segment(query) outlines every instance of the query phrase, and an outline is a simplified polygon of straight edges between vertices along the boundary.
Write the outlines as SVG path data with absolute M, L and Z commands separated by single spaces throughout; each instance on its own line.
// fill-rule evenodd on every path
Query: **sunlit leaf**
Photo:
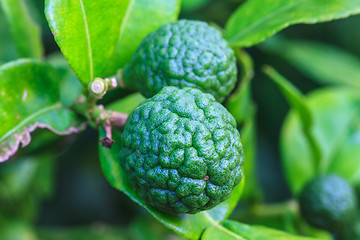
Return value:
M 113 53 L 120 34 L 123 20 L 129 4 L 129 0 L 119 1 L 102 1 L 80 0 L 45 0 L 45 13 L 50 27 L 56 41 L 64 55 L 82 83 L 87 87 L 88 83 L 96 77 L 103 77 L 103 72 L 108 64 Z
M 302 23 L 312 24 L 347 17 L 347 16 L 360 13 L 360 2 L 356 0 L 248 0 L 235 11 L 226 24 L 225 35 L 229 42 L 233 45 L 245 47 L 249 47 L 258 43 L 273 35 L 279 31 L 290 25 Z

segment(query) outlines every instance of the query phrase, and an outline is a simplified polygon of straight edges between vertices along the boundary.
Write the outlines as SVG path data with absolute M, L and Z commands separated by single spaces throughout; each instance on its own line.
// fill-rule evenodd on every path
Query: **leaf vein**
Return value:
M 82 15 L 83 17 L 85 30 L 87 42 L 88 47 L 88 51 L 89 63 L 90 80 L 91 82 L 94 78 L 93 65 L 93 56 L 91 46 L 91 41 L 90 37 L 89 28 L 87 21 L 87 19 L 83 2 L 83 0 L 79 0 L 80 5 L 81 7 Z
M 16 126 L 9 131 L 0 138 L 0 143 L 2 142 L 10 136 L 15 133 L 20 129 L 30 122 L 34 119 L 42 114 L 53 111 L 54 110 L 62 109 L 63 108 L 62 104 L 59 102 L 42 109 L 41 110 L 34 113 L 27 117 Z

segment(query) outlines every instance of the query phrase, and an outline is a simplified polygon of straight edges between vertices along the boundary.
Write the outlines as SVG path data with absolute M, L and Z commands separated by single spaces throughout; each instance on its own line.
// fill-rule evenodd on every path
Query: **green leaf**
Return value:
M 215 225 L 227 218 L 234 208 L 241 195 L 244 184 L 244 180 L 234 189 L 231 197 L 227 200 L 213 209 L 194 214 L 171 215 L 157 210 L 143 201 L 133 189 L 131 183 L 130 183 L 126 174 L 122 169 L 120 165 L 120 161 L 118 155 L 120 151 L 120 144 L 114 144 L 111 149 L 100 147 L 99 151 L 101 164 L 102 169 L 107 179 L 113 187 L 123 192 L 135 202 L 144 208 L 158 220 L 166 226 L 179 234 L 184 236 L 189 239 L 199 239 L 204 229 L 209 225 Z M 120 133 L 115 131 L 113 133 L 113 138 L 116 143 L 120 143 Z M 101 128 L 100 139 L 104 134 L 104 130 Z
M 211 240 L 223 239 L 236 240 L 310 240 L 314 238 L 303 237 L 291 235 L 287 233 L 269 228 L 261 226 L 252 226 L 235 221 L 227 220 L 222 225 L 214 226 L 207 228 L 203 234 L 202 239 Z
M 324 169 L 319 165 L 322 160 L 322 153 L 317 141 L 315 140 L 313 130 L 312 132 L 313 124 L 313 114 L 310 109 L 301 92 L 286 79 L 269 66 L 265 66 L 263 70 L 274 82 L 279 88 L 285 97 L 292 108 L 296 109 L 299 113 L 300 119 L 301 119 L 302 129 L 306 137 L 306 139 L 311 148 L 312 159 L 314 163 L 313 165 L 315 169 L 315 171 L 320 172 Z
M 245 51 L 241 49 L 234 49 L 237 60 L 240 66 L 241 71 L 240 82 L 237 87 L 234 93 L 230 95 L 230 96 L 226 103 L 227 108 L 230 112 L 235 118 L 238 124 L 241 124 L 243 120 L 247 118 L 251 115 L 254 115 L 254 108 L 251 97 L 251 87 L 250 83 L 254 75 L 253 62 L 252 58 Z
M 48 56 L 47 60 L 52 66 L 56 68 L 59 74 L 60 82 L 60 101 L 64 106 L 68 107 L 75 103 L 76 99 L 82 94 L 83 87 L 78 80 L 75 74 L 68 64 L 68 63 L 62 54 L 58 52 L 49 56 Z
M 121 24 L 121 30 L 118 35 L 118 39 L 115 50 L 112 56 L 106 71 L 106 74 L 113 75 L 130 60 L 134 52 L 144 37 L 151 32 L 155 30 L 162 25 L 176 20 L 180 9 L 180 0 L 153 0 L 150 2 L 147 0 L 130 0 L 123 22 Z
M 18 54 L 20 58 L 41 58 L 43 53 L 40 28 L 38 24 L 34 22 L 30 15 L 26 5 L 23 0 L 2 0 L 1 3 L 8 23 L 10 28 L 13 39 L 14 39 Z
M 147 99 L 141 94 L 139 93 L 135 93 L 130 95 L 129 95 L 109 105 L 106 108 L 109 110 L 119 111 L 120 112 L 129 114 L 138 106 L 144 101 Z
M 263 49 L 268 52 L 276 54 L 282 57 L 316 82 L 323 84 L 327 84 L 348 85 L 348 86 L 360 88 L 360 59 L 356 56 L 346 51 L 333 46 L 318 42 L 291 40 L 292 41 L 279 37 L 272 37 L 259 46 Z
M 254 74 L 252 58 L 242 49 L 235 48 L 234 51 L 241 70 L 240 82 L 232 95 L 231 94 L 226 103 L 227 108 L 234 117 L 240 126 L 242 123 L 241 135 L 245 156 L 244 171 L 246 178 L 246 183 L 244 191 L 243 198 L 259 197 L 260 195 L 259 188 L 257 184 L 255 169 L 256 162 L 256 158 L 255 154 L 256 150 L 255 129 L 255 105 L 253 102 L 251 94 L 251 86 L 250 84 Z
M 356 0 L 276 0 L 248 0 L 236 10 L 227 22 L 225 30 L 225 36 L 232 45 L 247 47 L 257 44 L 281 30 L 290 25 L 301 23 L 312 24 L 347 17 L 347 16 L 360 13 L 360 2 Z
M 47 128 L 60 135 L 73 133 L 79 131 L 80 127 L 75 114 L 61 105 L 59 101 L 59 96 L 58 79 L 56 70 L 49 65 L 41 61 L 35 60 L 18 60 L 4 65 L 0 67 L 0 81 L 2 85 L 0 92 L 1 97 L 0 106 L 0 117 L 2 121 L 2 126 L 0 129 L 0 162 L 5 161 L 16 152 L 20 144 L 24 147 L 30 142 L 30 133 L 37 128 Z
M 82 84 L 87 87 L 88 83 L 96 77 L 103 77 L 103 72 L 108 64 L 113 53 L 120 33 L 121 25 L 130 0 L 118 1 L 101 1 L 79 0 L 45 0 L 45 14 L 54 37 L 62 52 L 77 75 Z
M 17 53 L 15 45 L 13 39 L 12 39 L 10 30 L 8 24 L 6 23 L 6 19 L 4 14 L 2 10 L 1 3 L 0 5 L 0 31 L 1 35 L 0 40 L 0 65 L 9 61 L 17 59 Z
M 313 132 L 315 140 L 319 145 L 323 153 L 323 157 L 320 163 L 325 173 L 336 173 L 342 176 L 351 183 L 356 185 L 360 185 L 359 171 L 360 173 L 360 164 L 358 157 L 360 153 L 360 143 L 359 139 L 360 129 L 359 125 L 360 113 L 360 98 L 358 91 L 344 88 L 332 88 L 314 91 L 305 99 L 313 114 L 314 120 Z M 285 176 L 292 192 L 297 195 L 305 184 L 317 174 L 314 170 L 310 147 L 302 130 L 300 117 L 297 111 L 291 110 L 287 116 L 282 128 L 280 142 L 283 167 L 285 172 Z
M 255 115 L 246 119 L 241 129 L 241 138 L 244 150 L 245 156 L 245 162 L 243 167 L 244 173 L 246 177 L 246 183 L 243 194 L 242 199 L 259 199 L 261 196 L 261 192 L 258 183 L 256 168 L 256 128 Z

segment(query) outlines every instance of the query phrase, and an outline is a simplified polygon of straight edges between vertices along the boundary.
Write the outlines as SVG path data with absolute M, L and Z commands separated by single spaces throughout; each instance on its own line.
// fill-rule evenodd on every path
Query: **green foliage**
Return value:
M 20 143 L 25 147 L 30 141 L 30 133 L 38 127 L 47 128 L 59 134 L 65 134 L 78 131 L 77 129 L 78 125 L 76 121 L 76 117 L 74 113 L 64 108 L 59 101 L 59 88 L 57 74 L 54 68 L 50 65 L 38 60 L 19 60 L 0 66 L 0 79 L 2 83 L 2 88 L 1 93 L 2 99 L 0 103 L 0 117 L 3 123 L 0 132 L 0 161 L 6 160 L 15 153 Z
M 148 34 L 164 24 L 176 20 L 180 9 L 180 0 L 153 0 L 150 5 L 148 0 L 131 0 L 126 11 L 125 17 L 121 25 L 121 30 L 119 39 L 116 45 L 115 50 L 108 64 L 106 71 L 107 76 L 115 74 L 117 70 L 125 65 L 130 59 L 143 38 Z
M 41 38 L 40 28 L 34 21 L 31 17 L 27 8 L 24 0 L 3 0 L 1 2 L 5 15 L 10 27 L 11 33 L 15 43 L 18 55 L 21 58 L 41 58 L 43 53 L 43 48 Z M 23 40 L 26 39 L 26 41 Z
M 181 20 L 176 22 L 164 25 L 144 38 L 128 65 L 126 65 L 123 72 L 125 85 L 129 88 L 140 91 L 145 97 L 150 97 L 160 91 L 164 86 L 189 87 L 194 87 L 211 94 L 220 102 L 229 94 L 234 87 L 236 83 L 237 70 L 235 58 L 233 51 L 222 37 L 219 31 L 203 22 L 187 20 Z
M 359 125 L 358 121 L 360 112 L 360 98 L 358 91 L 344 88 L 329 88 L 315 91 L 306 97 L 306 102 L 313 114 L 314 124 L 312 131 L 314 135 L 315 140 L 319 145 L 323 156 L 320 162 L 320 167 L 323 173 L 335 173 L 343 177 L 351 183 L 358 185 L 360 180 L 359 178 L 360 164 L 356 157 L 359 156 L 360 143 L 355 136 L 359 133 Z M 292 110 L 286 118 L 281 133 L 281 148 L 282 160 L 286 178 L 291 189 L 296 195 L 300 192 L 304 185 L 308 181 L 316 176 L 316 172 L 310 147 L 302 128 L 301 119 L 297 111 Z
M 287 80 L 284 78 L 273 69 L 265 65 L 264 72 L 269 75 L 271 79 L 275 82 L 293 109 L 294 109 L 298 112 L 301 120 L 302 130 L 304 133 L 311 150 L 311 157 L 313 161 L 315 171 L 317 172 L 322 170 L 319 165 L 322 157 L 322 153 L 319 146 L 318 147 L 318 142 L 314 139 L 314 135 L 312 131 L 313 125 L 313 115 L 309 107 L 300 91 Z
M 275 66 L 285 60 L 317 83 L 337 85 L 333 88 L 316 90 L 308 95 L 301 94 L 318 85 L 304 81 L 283 62 L 278 66 L 295 84 L 287 80 L 270 67 L 263 68 L 285 97 L 291 108 L 282 128 L 280 138 L 282 166 L 293 197 L 297 197 L 307 182 L 323 174 L 336 174 L 343 177 L 352 185 L 360 189 L 360 143 L 359 139 L 360 129 L 359 61 L 357 57 L 337 48 L 317 42 L 301 41 L 289 41 L 284 38 L 273 38 L 248 53 L 239 47 L 249 47 L 255 45 L 288 26 L 300 23 L 317 23 L 346 17 L 360 13 L 360 4 L 354 0 L 247 0 L 210 1 L 150 0 L 101 1 L 89 0 L 45 0 L 45 15 L 43 0 L 3 0 L 0 5 L 0 79 L 2 85 L 0 92 L 0 161 L 4 161 L 30 142 L 30 133 L 37 128 L 48 128 L 57 134 L 44 130 L 34 132 L 31 146 L 0 167 L 0 239 L 183 239 L 238 239 L 242 240 L 281 239 L 307 239 L 301 235 L 330 240 L 331 233 L 310 227 L 300 215 L 297 199 L 275 204 L 263 203 L 292 197 L 280 185 L 275 146 L 263 137 L 270 131 L 277 135 L 284 110 L 268 80 L 262 83 L 262 75 L 257 73 L 259 65 L 269 63 Z M 41 226 L 49 206 L 40 203 L 53 194 L 53 181 L 64 174 L 55 174 L 55 159 L 67 145 L 73 145 L 74 151 L 63 158 L 72 157 L 66 173 L 76 170 L 79 160 L 86 159 L 86 164 L 76 176 L 70 178 L 71 186 L 65 182 L 67 197 L 75 207 L 79 199 L 72 199 L 72 195 L 89 193 L 87 186 L 94 190 L 100 181 L 87 176 L 76 194 L 72 190 L 87 168 L 98 167 L 91 151 L 91 130 L 87 131 L 81 143 L 72 142 L 74 137 L 59 141 L 61 135 L 79 132 L 85 124 L 100 130 L 100 143 L 112 149 L 99 147 L 100 164 L 106 178 L 112 186 L 150 213 L 146 216 L 123 199 L 115 218 L 127 221 L 126 228 L 97 223 L 86 227 L 54 229 Z M 331 42 L 359 52 L 355 35 L 348 36 L 342 27 L 336 35 L 337 23 L 319 26 L 320 31 L 331 30 L 331 34 L 323 35 Z M 90 198 L 81 197 L 81 207 L 90 204 L 93 211 L 106 215 L 108 205 L 117 200 L 115 192 Z M 209 95 L 195 99 L 188 96 L 190 92 L 203 96 L 198 90 L 187 90 L 187 94 L 176 94 L 184 91 L 169 87 L 162 95 L 148 100 L 141 95 L 153 96 L 165 85 L 191 86 L 212 94 L 227 107 L 232 116 Z M 336 236 L 340 240 L 357 239 L 359 224 L 358 219 L 346 225 Z M 317 32 L 317 27 L 296 26 L 282 35 L 307 37 L 308 29 Z M 95 78 L 108 91 L 103 98 L 92 95 L 88 88 L 90 82 L 96 91 Z M 234 162 L 241 166 L 244 154 L 246 159 L 243 170 L 247 178 L 234 187 L 243 174 L 239 166 L 234 170 Z M 198 21 L 183 20 L 176 22 L 181 7 L 181 18 L 200 19 L 209 22 L 210 26 Z M 241 132 L 242 145 L 238 144 L 234 152 L 229 142 L 240 141 L 237 131 Z M 107 201 L 93 208 L 92 203 L 107 195 Z M 347 189 L 343 186 L 326 194 L 339 194 Z M 314 198 L 325 191 L 313 190 L 308 196 Z M 240 156 L 227 162 L 222 160 L 232 154 Z M 175 28 L 184 23 L 192 23 L 183 30 Z M 352 19 L 352 28 L 357 29 L 357 18 Z M 336 222 L 327 231 L 334 231 L 340 222 Z M 38 220 L 39 206 L 45 207 Z M 350 36 L 355 46 L 347 46 Z M 330 205 L 337 211 L 342 209 L 335 204 Z M 270 98 L 266 110 L 262 104 Z M 190 212 L 195 214 L 176 214 L 176 212 Z M 268 159 L 273 159 L 275 164 L 269 165 Z M 145 184 L 133 184 L 134 179 Z M 341 204 L 353 198 L 349 195 Z M 53 37 L 61 51 L 57 51 Z M 14 61 L 18 57 L 31 58 Z M 256 153 L 261 159 L 257 165 Z M 140 92 L 132 92 L 124 86 Z M 256 224 L 252 226 L 238 221 Z M 71 221 L 80 221 L 74 216 Z
M 206 229 L 203 235 L 203 239 L 216 240 L 216 239 L 243 240 L 286 240 L 290 239 L 293 240 L 311 240 L 311 238 L 301 237 L 295 236 L 279 231 L 261 226 L 251 226 L 235 221 L 227 220 L 221 225 L 213 226 Z
M 123 20 L 130 0 L 118 2 L 110 1 L 96 1 L 54 0 L 45 0 L 45 11 L 48 22 L 55 39 L 62 52 L 77 75 L 82 84 L 86 85 L 96 77 L 101 77 L 112 56 L 116 44 L 119 38 Z
M 356 0 L 330 0 L 326 1 L 322 0 L 280 0 L 276 1 L 268 0 L 250 0 L 241 5 L 232 15 L 229 19 L 226 25 L 225 32 L 226 39 L 234 46 L 250 47 L 261 42 L 272 35 L 290 25 L 301 23 L 305 23 L 312 24 L 346 17 L 360 12 L 360 3 Z
M 300 207 L 303 216 L 313 226 L 335 232 L 339 232 L 340 229 L 343 228 L 355 218 L 357 210 L 357 201 L 354 189 L 343 179 L 336 175 L 322 175 L 311 180 L 303 189 L 299 197 Z
M 347 86 L 360 88 L 360 61 L 358 57 L 336 47 L 317 42 L 293 40 L 288 40 L 278 37 L 273 37 L 268 40 L 261 45 L 260 44 L 261 49 L 278 55 L 282 57 L 316 82 L 323 84 L 348 85 Z

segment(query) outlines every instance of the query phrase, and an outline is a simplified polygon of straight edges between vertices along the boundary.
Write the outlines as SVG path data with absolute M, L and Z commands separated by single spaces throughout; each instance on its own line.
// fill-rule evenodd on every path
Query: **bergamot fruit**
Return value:
M 229 94 L 236 84 L 237 76 L 237 69 L 236 62 L 233 50 L 229 46 L 226 40 L 222 38 L 221 32 L 204 22 L 189 20 L 182 20 L 164 25 L 144 38 L 132 57 L 131 61 L 124 67 L 123 74 L 124 81 L 126 86 L 140 92 L 146 97 L 151 97 L 159 91 L 165 86 L 175 86 L 180 88 L 189 87 L 197 88 L 204 92 L 212 94 L 220 103 Z
M 304 188 L 299 199 L 301 212 L 306 221 L 315 227 L 331 231 L 337 231 L 343 226 L 351 221 L 356 213 L 357 205 L 357 201 L 355 193 L 352 187 L 342 178 L 336 175 L 324 175 L 316 178 L 309 182 Z
M 159 93 L 141 104 L 128 118 L 121 140 L 122 148 L 120 152 L 120 159 L 122 166 L 140 197 L 153 206 L 169 213 L 194 213 L 212 208 L 228 198 L 231 194 L 234 187 L 242 180 L 243 174 L 242 167 L 244 159 L 242 146 L 234 117 L 219 103 L 215 101 L 212 95 L 203 93 L 199 90 L 191 88 L 180 89 L 175 87 L 164 87 Z

